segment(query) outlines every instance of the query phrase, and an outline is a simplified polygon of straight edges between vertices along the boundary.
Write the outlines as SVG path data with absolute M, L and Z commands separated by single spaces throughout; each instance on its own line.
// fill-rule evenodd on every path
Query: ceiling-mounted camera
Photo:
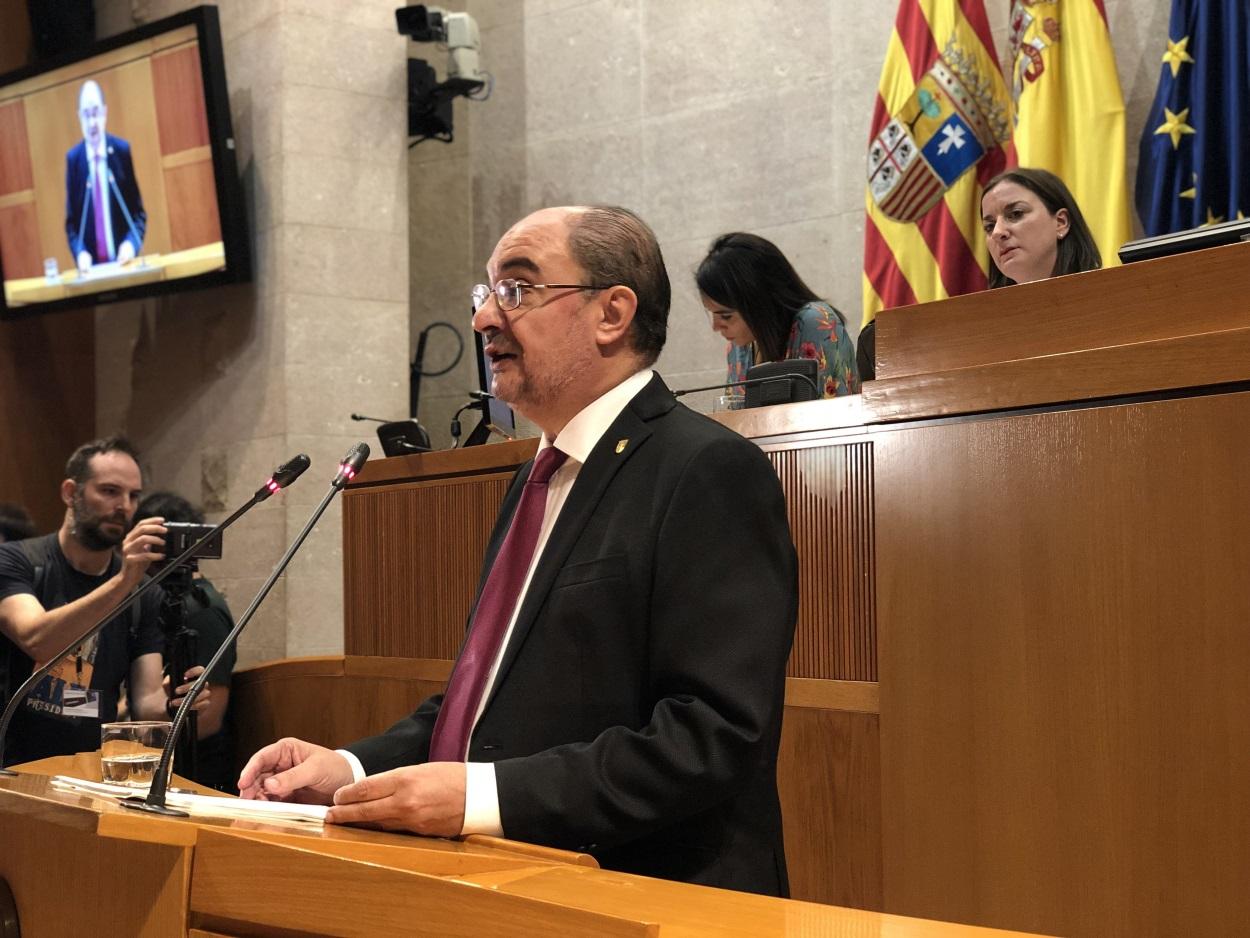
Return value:
M 435 6 L 414 5 L 395 9 L 397 31 L 416 42 L 444 43 L 448 51 L 447 80 L 439 82 L 434 68 L 425 60 L 409 57 L 408 62 L 408 132 L 413 145 L 428 139 L 453 141 L 452 100 L 460 95 L 475 100 L 484 100 L 490 94 L 491 76 L 480 68 L 480 34 L 476 21 L 468 13 L 452 13 Z

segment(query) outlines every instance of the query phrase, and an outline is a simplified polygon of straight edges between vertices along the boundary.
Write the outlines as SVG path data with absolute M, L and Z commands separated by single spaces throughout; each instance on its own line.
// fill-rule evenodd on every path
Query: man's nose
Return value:
M 476 332 L 485 334 L 489 330 L 497 331 L 503 328 L 505 321 L 493 294 L 482 306 L 475 311 L 472 318 L 472 327 Z

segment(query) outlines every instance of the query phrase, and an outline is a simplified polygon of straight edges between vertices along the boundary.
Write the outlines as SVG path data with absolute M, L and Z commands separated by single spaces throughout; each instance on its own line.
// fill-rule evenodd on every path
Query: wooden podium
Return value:
M 585 856 L 489 838 L 467 842 L 411 837 L 332 826 L 310 830 L 299 826 L 238 821 L 173 819 L 133 813 L 113 803 L 50 788 L 49 773 L 99 778 L 97 753 L 30 763 L 16 779 L 0 778 L 0 876 L 12 890 L 22 935 L 31 938 L 94 935 L 212 938 L 240 936 L 514 935 L 544 937 L 566 935 L 630 938 L 646 936 L 896 935 L 900 938 L 947 938 L 988 934 L 983 930 L 749 895 L 601 871 Z M 0 887 L 0 934 L 7 938 L 4 890 Z
M 800 613 L 789 671 L 779 773 L 792 886 L 796 898 L 994 926 L 1080 936 L 1232 933 L 1250 921 L 1250 680 L 1250 243 L 999 290 L 881 314 L 878 329 L 878 375 L 861 396 L 716 415 L 767 452 L 785 487 L 800 564 Z M 491 523 L 511 473 L 535 449 L 533 440 L 370 462 L 344 494 L 345 656 L 266 665 L 238 676 L 235 698 L 260 736 L 243 735 L 244 749 L 296 728 L 332 745 L 379 730 L 443 682 L 460 642 Z M 309 680 L 346 702 L 331 726 L 319 725 L 299 709 Z

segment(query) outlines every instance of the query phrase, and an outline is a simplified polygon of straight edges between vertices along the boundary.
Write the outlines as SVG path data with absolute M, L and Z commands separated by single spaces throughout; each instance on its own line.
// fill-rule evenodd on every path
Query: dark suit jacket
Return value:
M 489 699 L 470 740 L 469 761 L 494 762 L 505 836 L 525 841 L 591 852 L 605 868 L 767 894 L 788 893 L 775 772 L 785 673 L 797 611 L 797 565 L 779 480 L 757 445 L 680 405 L 657 376 L 627 406 L 585 462 L 556 523 L 528 592 Z M 370 774 L 426 760 L 441 697 L 433 697 L 385 733 L 349 746 Z M 530 465 L 521 468 L 505 498 L 487 553 L 486 569 L 500 548 Z
M 128 239 L 132 244 L 136 255 L 140 254 L 146 228 L 146 216 L 134 171 L 129 142 L 106 133 L 107 164 L 113 180 L 105 180 L 109 198 L 108 202 L 115 251 Z M 71 254 L 76 263 L 78 254 L 85 249 L 97 263 L 103 259 L 96 245 L 94 202 L 89 188 L 90 176 L 85 140 L 80 142 L 67 152 L 66 181 L 66 233 Z M 124 210 L 119 198 L 125 202 Z

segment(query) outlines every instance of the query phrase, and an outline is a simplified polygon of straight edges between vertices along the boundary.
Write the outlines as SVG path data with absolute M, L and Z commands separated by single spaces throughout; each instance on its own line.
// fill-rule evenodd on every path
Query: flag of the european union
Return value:
M 1136 206 L 1147 236 L 1183 230 L 1214 222 L 1250 216 L 1250 4 L 1245 0 L 1173 0 L 1158 90 L 1141 138 L 1136 189 Z

